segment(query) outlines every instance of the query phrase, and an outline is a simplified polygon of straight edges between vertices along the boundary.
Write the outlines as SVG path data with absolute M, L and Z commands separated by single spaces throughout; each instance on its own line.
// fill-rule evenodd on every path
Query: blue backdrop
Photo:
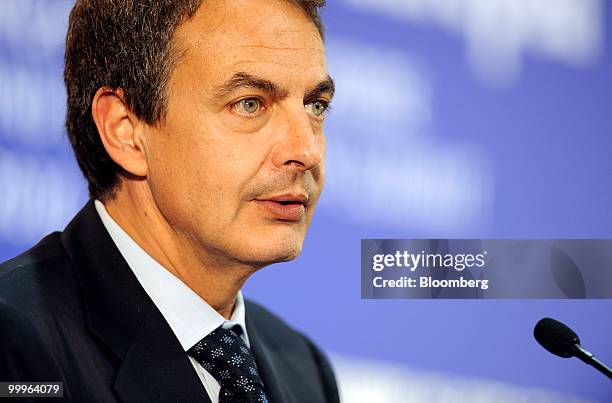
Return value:
M 519 396 L 527 401 L 587 400 L 612 403 L 612 386 L 606 378 L 576 360 L 564 361 L 545 352 L 531 338 L 532 326 L 543 316 L 557 317 L 577 330 L 585 344 L 604 361 L 612 363 L 612 302 L 608 300 L 535 300 L 479 301 L 360 300 L 360 238 L 610 238 L 612 234 L 612 139 L 612 5 L 601 0 L 331 0 L 325 11 L 329 70 L 337 83 L 337 96 L 327 122 L 327 183 L 301 258 L 293 262 L 269 267 L 251 277 L 244 294 L 267 305 L 330 351 L 338 369 L 346 401 L 475 401 L 478 395 L 489 401 Z M 62 228 L 87 199 L 86 188 L 62 129 L 66 97 L 61 77 L 63 46 L 70 1 L 4 0 L 0 10 L 0 206 L 0 260 L 14 256 L 51 231 Z

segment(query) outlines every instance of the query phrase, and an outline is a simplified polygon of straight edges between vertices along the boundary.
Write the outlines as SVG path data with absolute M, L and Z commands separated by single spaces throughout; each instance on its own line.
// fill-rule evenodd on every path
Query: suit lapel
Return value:
M 89 328 L 114 354 L 121 361 L 114 386 L 117 393 L 124 402 L 142 401 L 155 402 L 175 401 L 210 402 L 207 394 L 182 347 L 160 312 L 146 293 L 114 244 L 99 218 L 91 200 L 73 220 L 62 233 L 62 241 L 73 263 L 82 291 Z
M 119 370 L 114 386 L 117 392 L 125 402 L 136 402 L 140 401 L 155 402 L 181 401 L 188 402 L 205 402 L 210 403 L 207 393 L 202 385 L 185 353 L 173 334 L 160 329 L 159 323 L 164 320 L 158 309 L 152 305 L 145 313 L 141 328 L 134 339 L 127 353 Z

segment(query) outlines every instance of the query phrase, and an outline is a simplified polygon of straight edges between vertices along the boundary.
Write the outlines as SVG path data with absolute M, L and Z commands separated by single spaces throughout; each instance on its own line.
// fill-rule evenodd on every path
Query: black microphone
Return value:
M 594 357 L 592 353 L 580 346 L 580 340 L 576 333 L 564 324 L 556 320 L 549 318 L 542 318 L 536 325 L 534 329 L 534 336 L 540 345 L 551 353 L 564 358 L 574 357 L 578 358 L 587 364 L 591 365 L 612 379 L 612 369 Z

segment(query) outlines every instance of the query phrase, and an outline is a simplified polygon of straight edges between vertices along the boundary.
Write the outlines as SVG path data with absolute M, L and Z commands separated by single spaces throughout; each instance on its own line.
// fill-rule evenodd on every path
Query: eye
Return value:
M 262 101 L 257 98 L 247 98 L 237 102 L 233 104 L 233 108 L 238 112 L 242 114 L 251 115 L 255 114 L 260 111 L 263 107 L 262 106 Z
M 307 112 L 317 117 L 319 117 L 323 115 L 325 111 L 329 108 L 329 103 L 326 101 L 319 99 L 304 105 Z

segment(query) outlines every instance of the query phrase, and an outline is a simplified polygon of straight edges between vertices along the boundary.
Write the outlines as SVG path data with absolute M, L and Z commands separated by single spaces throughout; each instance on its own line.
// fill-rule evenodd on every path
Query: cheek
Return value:
M 177 160 L 164 164 L 167 170 L 176 181 L 168 185 L 175 188 L 172 194 L 192 204 L 192 208 L 212 218 L 222 219 L 232 214 L 238 210 L 243 199 L 244 191 L 257 175 L 264 159 L 261 147 L 250 141 L 246 141 L 244 136 L 239 136 L 222 128 L 211 127 L 192 137 L 192 141 L 180 143 L 181 152 L 171 152 Z

